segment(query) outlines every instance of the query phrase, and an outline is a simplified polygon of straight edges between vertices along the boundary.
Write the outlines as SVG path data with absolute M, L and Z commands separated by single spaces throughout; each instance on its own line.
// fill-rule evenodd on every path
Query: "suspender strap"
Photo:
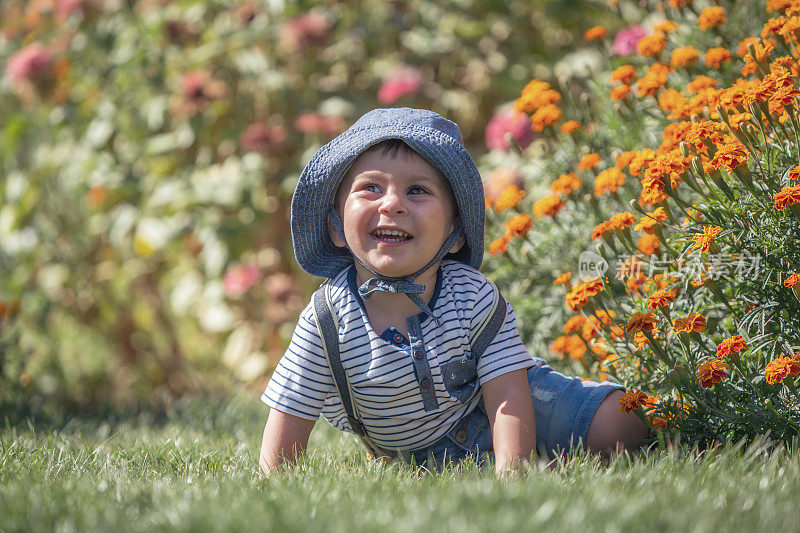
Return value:
M 315 321 L 322 340 L 326 358 L 349 423 L 352 429 L 359 437 L 373 456 L 386 456 L 384 452 L 372 442 L 358 416 L 346 372 L 341 362 L 339 347 L 338 329 L 328 292 L 330 285 L 326 282 L 313 294 Z
M 490 313 L 487 321 L 484 322 L 480 328 L 476 337 L 471 346 L 471 351 L 477 364 L 484 352 L 499 332 L 505 322 L 507 314 L 507 303 L 495 286 L 495 299 L 493 305 L 493 309 Z

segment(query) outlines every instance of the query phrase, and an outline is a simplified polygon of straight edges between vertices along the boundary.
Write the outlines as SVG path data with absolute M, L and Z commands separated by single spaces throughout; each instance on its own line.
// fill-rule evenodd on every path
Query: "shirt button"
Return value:
M 431 382 L 427 379 L 423 379 L 420 383 L 423 388 L 427 388 L 430 387 Z
M 394 339 L 395 341 L 395 342 L 399 343 L 402 342 L 402 337 L 400 335 L 396 335 Z
M 418 360 L 423 358 L 423 352 L 418 350 L 415 353 L 415 358 L 418 359 Z
M 456 434 L 455 436 L 458 443 L 463 444 L 466 442 L 467 438 L 467 432 L 463 429 L 459 429 Z

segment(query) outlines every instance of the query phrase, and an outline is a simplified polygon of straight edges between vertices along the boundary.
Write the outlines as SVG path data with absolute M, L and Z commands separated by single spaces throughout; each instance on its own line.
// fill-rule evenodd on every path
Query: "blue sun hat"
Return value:
M 418 295 L 425 291 L 424 285 L 413 284 L 413 280 L 445 256 L 463 231 L 466 243 L 456 252 L 447 256 L 478 269 L 482 263 L 484 234 L 484 196 L 481 177 L 473 160 L 464 146 L 463 138 L 456 124 L 429 110 L 402 108 L 370 110 L 344 132 L 319 149 L 312 157 L 301 174 L 292 199 L 291 208 L 291 234 L 295 256 L 301 268 L 312 275 L 331 278 L 358 259 L 346 248 L 335 246 L 328 231 L 328 220 L 344 240 L 342 224 L 334 208 L 334 200 L 337 189 L 348 169 L 360 154 L 379 142 L 390 139 L 400 139 L 442 173 L 448 180 L 455 198 L 460 224 L 445 242 L 436 257 L 420 271 L 403 278 L 390 278 L 373 271 L 364 265 L 374 276 L 358 289 L 363 299 L 375 291 L 406 293 L 424 312 L 433 315 Z

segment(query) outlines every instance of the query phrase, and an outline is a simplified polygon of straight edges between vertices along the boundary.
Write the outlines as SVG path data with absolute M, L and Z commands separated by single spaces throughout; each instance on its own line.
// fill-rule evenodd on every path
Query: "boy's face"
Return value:
M 450 187 L 445 178 L 427 160 L 415 153 L 389 155 L 377 149 L 364 153 L 354 162 L 340 184 L 336 196 L 336 208 L 342 220 L 347 244 L 352 252 L 365 264 L 380 274 L 390 277 L 403 277 L 414 273 L 426 265 L 436 254 L 456 225 L 455 206 Z M 356 262 L 360 281 L 372 276 Z M 337 247 L 345 244 L 335 231 L 331 231 L 331 236 Z M 462 237 L 450 251 L 456 251 L 464 241 Z

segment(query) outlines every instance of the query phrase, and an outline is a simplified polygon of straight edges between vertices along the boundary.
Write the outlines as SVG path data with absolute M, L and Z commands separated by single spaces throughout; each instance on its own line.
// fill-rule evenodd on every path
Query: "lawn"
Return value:
M 369 463 L 352 437 L 336 432 L 320 421 L 312 434 L 309 457 L 303 464 L 271 479 L 260 479 L 256 470 L 257 452 L 266 411 L 255 397 L 238 396 L 227 402 L 210 399 L 184 400 L 165 412 L 79 417 L 51 416 L 6 408 L 0 419 L 0 531 L 42 530 L 73 531 L 120 529 L 330 531 L 508 531 L 535 530 L 564 531 L 625 531 L 796 530 L 800 485 L 800 453 L 796 448 L 730 447 L 702 455 L 689 450 L 653 451 L 639 458 L 619 457 L 604 467 L 593 457 L 575 456 L 551 469 L 536 466 L 512 480 L 498 481 L 490 471 L 472 464 L 435 474 L 416 472 L 408 466 Z

